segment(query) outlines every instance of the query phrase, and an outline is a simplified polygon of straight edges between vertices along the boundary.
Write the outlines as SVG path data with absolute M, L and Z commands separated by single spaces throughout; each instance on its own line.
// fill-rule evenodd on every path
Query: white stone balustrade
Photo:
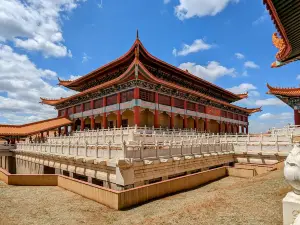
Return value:
M 136 127 L 128 127 L 126 128 L 97 130 L 93 131 L 78 132 L 74 132 L 72 136 L 49 137 L 46 143 L 29 143 L 28 139 L 26 143 L 17 143 L 17 150 L 59 154 L 89 157 L 96 157 L 112 159 L 125 159 L 123 158 L 142 159 L 156 157 L 203 154 L 213 152 L 228 152 L 233 151 L 237 154 L 260 154 L 286 156 L 291 149 L 292 141 L 292 135 L 263 134 L 251 135 L 242 135 L 238 134 L 232 135 L 225 135 L 202 133 L 195 132 L 194 130 L 167 130 L 150 128 L 144 127 L 140 128 Z

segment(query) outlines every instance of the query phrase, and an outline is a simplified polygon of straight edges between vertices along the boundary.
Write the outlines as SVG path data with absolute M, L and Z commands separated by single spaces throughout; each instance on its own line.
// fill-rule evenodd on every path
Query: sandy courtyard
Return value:
M 220 180 L 190 191 L 184 192 L 123 211 L 115 211 L 104 206 L 58 187 L 27 187 L 9 186 L 0 182 L 0 224 L 6 225 L 19 224 L 53 224 L 57 225 L 66 224 L 144 224 L 221 224 L 230 224 L 273 225 L 282 224 L 282 199 L 290 189 L 288 184 L 284 180 L 282 171 L 275 171 L 263 176 L 256 177 L 252 179 L 247 179 L 232 177 L 227 177 Z

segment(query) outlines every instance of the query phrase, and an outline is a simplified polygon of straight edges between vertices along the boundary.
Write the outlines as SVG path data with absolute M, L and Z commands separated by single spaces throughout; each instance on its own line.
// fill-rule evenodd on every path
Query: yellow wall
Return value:
M 161 126 L 163 128 L 169 128 L 170 126 L 170 122 L 171 118 L 170 117 L 167 113 L 163 112 L 164 113 L 159 114 L 159 126 Z
M 219 123 L 218 122 L 214 120 L 210 120 L 209 123 L 209 129 L 210 133 L 219 133 Z
M 128 125 L 130 126 L 134 126 L 134 114 L 131 110 L 127 110 L 123 112 L 122 115 L 122 120 L 125 119 L 123 120 L 127 119 L 128 121 Z
M 183 129 L 183 117 L 179 116 L 181 115 L 176 115 L 174 119 L 174 123 L 175 129 Z
M 203 119 L 199 119 L 198 122 L 199 129 L 200 131 L 204 131 L 204 120 Z
M 148 127 L 150 127 L 154 126 L 154 114 L 147 109 L 146 109 L 142 111 L 140 115 L 140 126 L 142 126 L 142 127 L 146 125 Z
M 191 128 L 194 129 L 195 127 L 195 123 L 193 118 L 191 117 L 187 118 L 188 122 L 187 120 L 188 126 L 188 128 L 191 129 Z
M 109 126 L 109 121 L 113 121 L 113 127 L 117 127 L 117 115 L 114 113 L 110 113 L 107 117 L 107 126 Z

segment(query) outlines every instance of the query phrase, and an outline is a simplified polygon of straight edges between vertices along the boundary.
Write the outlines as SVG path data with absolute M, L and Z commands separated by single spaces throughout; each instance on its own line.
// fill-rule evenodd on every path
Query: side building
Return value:
M 56 99 L 41 98 L 41 102 L 55 107 L 58 111 L 58 117 L 66 117 L 73 121 L 71 126 L 58 131 L 65 133 L 76 130 L 95 129 L 132 126 L 177 129 L 195 129 L 199 131 L 214 133 L 248 133 L 248 116 L 261 110 L 260 108 L 248 109 L 237 106 L 232 103 L 247 97 L 247 93 L 241 94 L 235 94 L 202 79 L 190 73 L 162 61 L 149 53 L 137 37 L 129 51 L 119 58 L 73 81 L 59 80 L 59 85 L 78 92 L 74 95 L 66 98 Z
M 282 101 L 289 106 L 294 110 L 294 121 L 295 125 L 300 125 L 300 88 L 289 88 L 273 87 L 268 84 L 267 83 L 268 90 L 267 94 L 273 95 L 280 99 Z

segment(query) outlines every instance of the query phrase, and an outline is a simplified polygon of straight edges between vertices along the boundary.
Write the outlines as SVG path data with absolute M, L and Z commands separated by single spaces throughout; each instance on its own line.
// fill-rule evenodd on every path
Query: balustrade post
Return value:
M 106 131 L 103 130 L 103 137 L 102 135 L 103 139 L 103 143 L 106 143 Z
M 123 129 L 121 129 L 121 134 L 120 135 L 121 139 L 121 143 L 123 143 L 124 139 L 124 136 Z
M 70 155 L 71 141 L 69 139 L 68 146 L 68 150 L 67 155 Z
M 143 144 L 141 140 L 139 143 L 140 155 L 140 159 L 143 159 L 144 154 L 143 156 L 143 152 L 144 148 L 143 150 Z
M 172 144 L 170 140 L 169 143 L 169 157 L 172 157 Z
M 79 145 L 78 147 L 79 143 L 77 139 L 76 148 L 76 156 L 80 155 L 79 154 Z
M 111 140 L 110 142 L 109 140 L 108 145 L 109 159 L 111 159 Z
M 61 154 L 63 154 L 63 140 L 61 143 Z
M 95 146 L 96 146 L 96 158 L 99 158 L 99 152 L 98 145 L 98 141 Z
M 183 156 L 183 141 L 181 139 L 181 156 Z
M 158 152 L 159 148 L 158 143 L 159 142 L 155 141 L 155 148 L 156 154 L 156 158 L 158 158 Z
M 124 157 L 124 159 L 128 158 L 127 155 L 127 148 L 126 143 L 124 140 L 122 143 L 122 149 Z
M 260 140 L 260 152 L 262 152 L 262 142 Z
M 85 157 L 88 157 L 88 149 L 87 146 L 88 148 L 88 143 L 89 142 L 85 141 Z
M 143 133 L 143 142 L 146 143 L 146 130 L 144 130 Z

